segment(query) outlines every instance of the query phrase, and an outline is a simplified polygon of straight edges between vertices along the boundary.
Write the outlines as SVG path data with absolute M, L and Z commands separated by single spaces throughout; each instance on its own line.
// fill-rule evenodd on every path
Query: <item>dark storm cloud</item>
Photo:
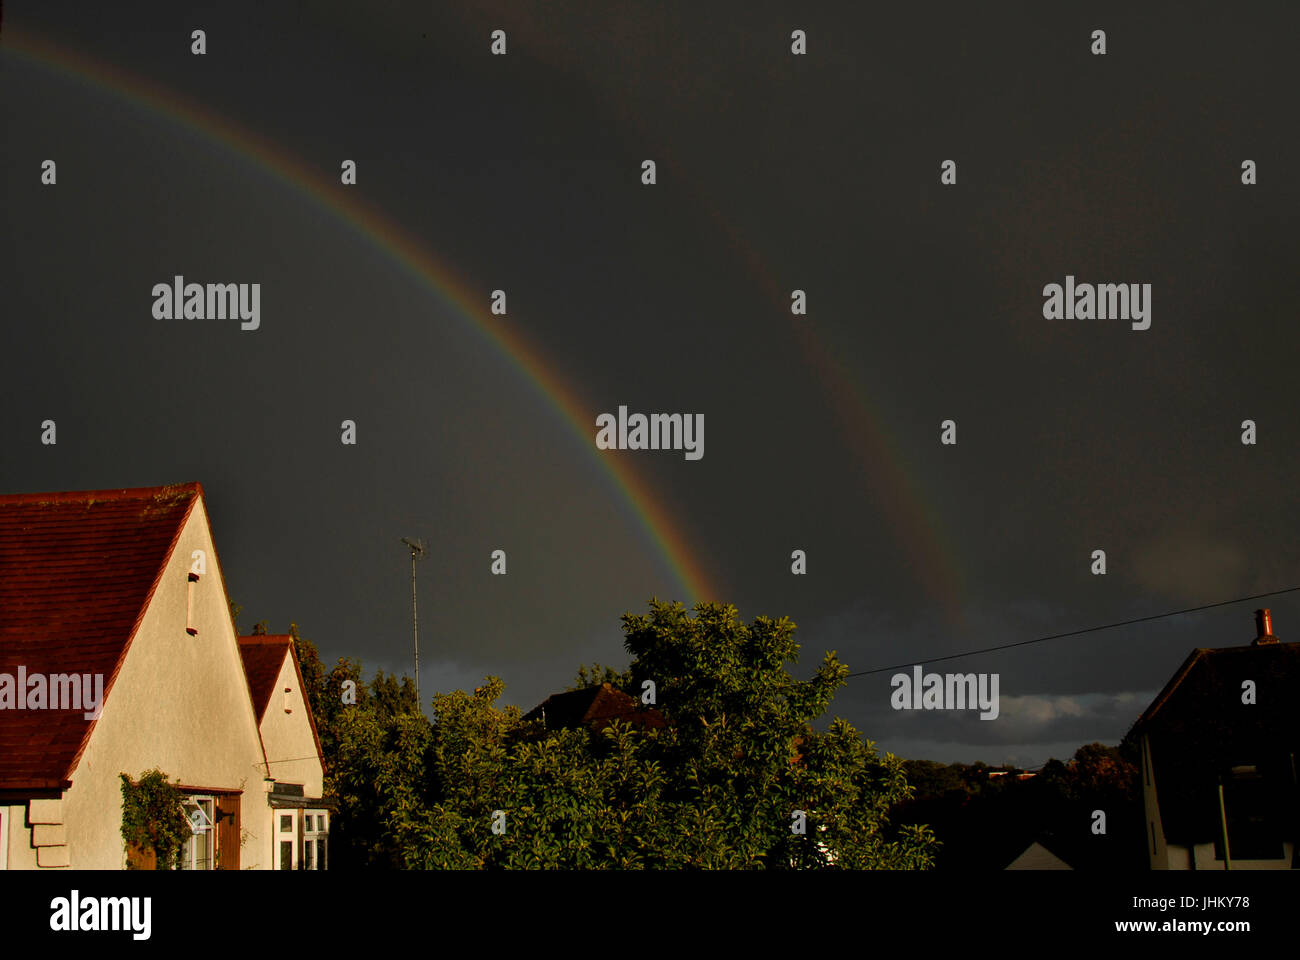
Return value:
M 900 663 L 1292 585 L 1298 568 L 1295 485 L 1300 427 L 1294 381 L 1298 181 L 1291 177 L 1294 7 L 1240 13 L 1209 4 L 1048 10 L 1030 3 L 948 11 L 744 4 L 384 4 L 257 7 L 6 3 L 4 26 L 40 28 L 58 43 L 193 99 L 331 178 L 344 157 L 358 160 L 357 195 L 410 232 L 471 291 L 509 290 L 510 310 L 594 417 L 618 409 L 703 412 L 708 426 L 705 459 L 613 450 L 657 493 L 711 579 L 744 616 L 789 614 L 800 626 L 804 676 L 828 647 L 857 670 Z M 75 489 L 199 480 L 206 485 L 221 562 L 245 620 L 297 621 L 329 660 L 345 654 L 393 670 L 410 659 L 409 566 L 399 536 L 424 536 L 433 553 L 420 567 L 422 686 L 446 690 L 497 672 L 524 708 L 568 683 L 580 662 L 625 663 L 618 616 L 681 588 L 582 438 L 458 313 L 363 236 L 246 159 L 103 88 L 10 55 L 0 34 L 4 230 L 1 305 L 10 339 L 0 362 L 4 491 Z M 1000 672 L 1006 705 L 999 720 L 890 711 L 887 674 L 853 679 L 835 708 L 886 748 L 949 759 L 1035 758 L 1118 737 L 1191 648 L 1249 642 L 1249 608 L 1236 608 L 961 661 L 953 669 Z M 149 289 L 174 274 L 263 284 L 262 329 L 151 319 Z M 1152 329 L 1133 333 L 1123 321 L 1044 321 L 1042 288 L 1065 279 L 1153 284 Z M 59 446 L 42 449 L 35 426 L 59 418 Z M 1300 622 L 1300 606 L 1277 601 L 1277 632 Z M 58 187 L 38 185 L 39 160 L 59 159 Z M 489 57 L 488 32 L 507 29 L 510 55 Z M 808 30 L 809 56 L 789 56 L 789 31 Z M 1108 29 L 1108 56 L 1088 55 L 1088 33 Z M 208 30 L 207 57 L 188 54 L 190 29 Z M 1239 185 L 1241 159 L 1260 163 L 1259 186 Z M 809 316 L 789 316 L 792 289 L 808 290 Z M 659 185 L 639 185 L 641 160 L 659 160 Z M 939 421 L 958 421 L 958 446 L 939 446 Z M 358 421 L 358 447 L 337 442 L 344 417 Z M 487 573 L 494 548 L 509 551 L 508 576 Z M 958 161 L 958 185 L 939 185 L 940 161 Z M 789 574 L 792 549 L 808 551 L 808 576 Z M 1257 446 L 1238 442 L 1243 418 L 1259 422 Z M 1107 576 L 1088 572 L 1096 548 L 1108 551 Z

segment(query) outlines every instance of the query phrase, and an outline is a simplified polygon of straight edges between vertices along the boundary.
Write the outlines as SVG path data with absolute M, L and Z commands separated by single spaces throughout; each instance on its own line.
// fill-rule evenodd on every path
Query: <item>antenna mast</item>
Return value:
M 411 588 L 413 619 L 415 681 L 418 708 L 423 712 L 423 705 L 420 696 L 418 634 L 418 609 L 416 587 L 416 566 L 417 560 L 425 558 L 426 550 L 423 541 L 419 539 L 414 540 L 404 537 L 400 540 L 410 548 L 411 562 Z

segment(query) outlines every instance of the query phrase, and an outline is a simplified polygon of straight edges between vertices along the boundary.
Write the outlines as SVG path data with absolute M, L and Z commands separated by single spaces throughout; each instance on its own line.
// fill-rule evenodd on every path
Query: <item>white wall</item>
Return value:
M 323 788 L 323 767 L 317 756 L 317 747 L 308 718 L 308 706 L 290 655 L 286 654 L 274 689 L 261 723 L 261 732 L 271 776 L 281 782 L 302 784 L 306 798 L 320 798 Z
M 64 794 L 65 820 L 73 869 L 120 869 L 126 862 L 121 832 L 121 772 L 136 778 L 157 766 L 175 782 L 204 787 L 242 789 L 241 826 L 246 837 L 241 850 L 241 868 L 268 868 L 265 852 L 272 822 L 264 788 L 263 754 L 204 505 L 197 499 L 112 689 L 84 754 L 71 776 L 72 786 Z M 195 585 L 193 622 L 199 632 L 193 637 L 186 632 L 188 575 L 194 550 L 206 550 L 207 571 Z

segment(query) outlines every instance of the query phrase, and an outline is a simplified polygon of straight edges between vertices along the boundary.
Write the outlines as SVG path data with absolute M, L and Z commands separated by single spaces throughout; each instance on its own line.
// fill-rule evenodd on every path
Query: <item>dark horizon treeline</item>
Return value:
M 1026 772 L 1017 768 L 908 759 L 904 765 L 915 795 L 890 811 L 896 823 L 926 823 L 942 843 L 934 863 L 937 870 L 996 870 L 1004 868 L 1036 841 L 1078 871 L 1139 871 L 1148 869 L 1144 806 L 1135 745 L 1127 740 L 1116 747 L 1095 742 L 1079 747 L 1069 761 L 1050 759 L 1031 777 L 1019 779 Z M 1098 812 L 1104 814 L 1105 833 L 1098 832 Z

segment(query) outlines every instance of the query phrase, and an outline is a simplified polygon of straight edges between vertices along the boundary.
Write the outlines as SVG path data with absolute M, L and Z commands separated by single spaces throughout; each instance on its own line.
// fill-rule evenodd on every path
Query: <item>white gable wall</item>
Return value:
M 323 787 L 323 770 L 308 718 L 308 709 L 291 656 L 287 651 L 276 684 L 261 723 L 261 732 L 271 775 L 276 781 L 303 784 L 305 797 L 321 798 Z
M 71 866 L 78 869 L 119 869 L 125 865 L 125 846 L 121 834 L 121 772 L 136 778 L 157 766 L 174 782 L 210 788 L 241 789 L 241 868 L 269 868 L 266 851 L 273 826 L 264 786 L 265 770 L 257 726 L 203 503 L 197 499 L 124 661 L 82 758 L 71 775 L 72 785 L 64 794 L 65 820 Z M 206 551 L 206 573 L 194 584 L 192 624 L 199 630 L 195 637 L 186 632 L 188 576 L 194 550 Z

